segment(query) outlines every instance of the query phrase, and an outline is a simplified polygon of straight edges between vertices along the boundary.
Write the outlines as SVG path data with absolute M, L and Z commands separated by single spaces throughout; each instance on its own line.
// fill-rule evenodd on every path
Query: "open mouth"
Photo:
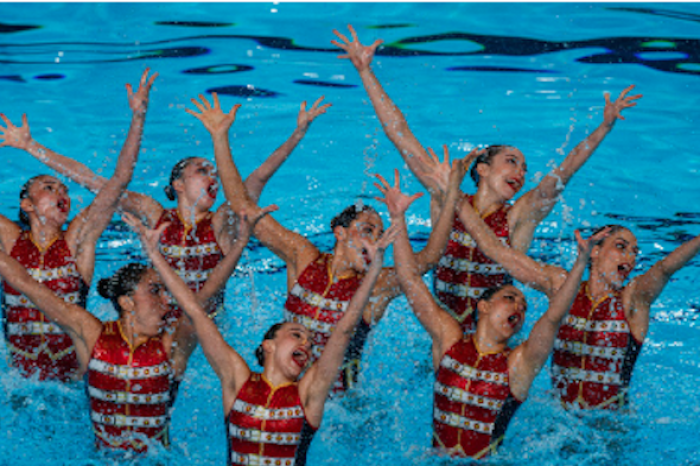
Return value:
M 522 321 L 522 315 L 519 313 L 514 313 L 508 317 L 508 321 L 509 325 L 513 328 L 516 328 Z
M 309 353 L 304 349 L 299 348 L 293 352 L 292 357 L 293 361 L 301 368 L 305 368 L 309 360 Z
M 69 208 L 68 202 L 64 199 L 60 199 L 56 204 L 58 209 L 63 213 L 64 213 L 68 212 Z
M 207 194 L 213 199 L 217 198 L 218 190 L 218 183 L 214 183 L 210 184 L 209 188 L 207 190 Z
M 516 192 L 517 192 L 521 189 L 522 185 L 522 181 L 515 179 L 509 179 L 511 180 L 507 180 L 507 184 Z
M 362 256 L 366 265 L 368 266 L 371 264 L 372 260 L 368 252 L 364 247 L 362 250 Z
M 623 263 L 618 265 L 618 274 L 623 278 L 627 278 L 631 271 L 631 265 L 627 263 Z

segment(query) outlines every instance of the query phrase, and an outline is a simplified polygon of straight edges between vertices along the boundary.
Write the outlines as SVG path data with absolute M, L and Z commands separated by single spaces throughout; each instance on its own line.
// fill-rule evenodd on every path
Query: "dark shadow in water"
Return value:
M 215 92 L 220 95 L 227 95 L 239 97 L 276 97 L 281 94 L 275 92 L 250 86 L 236 85 L 231 85 L 225 86 L 207 89 L 208 94 Z
M 163 26 L 193 27 L 205 27 L 209 28 L 224 27 L 231 27 L 235 25 L 235 23 L 209 22 L 191 21 L 157 21 L 153 24 Z
M 249 71 L 255 69 L 251 66 L 239 64 L 220 64 L 211 66 L 188 69 L 183 71 L 183 73 L 188 74 L 223 74 L 241 72 Z
M 475 71 L 498 72 L 510 72 L 533 73 L 541 74 L 552 73 L 557 73 L 551 70 L 535 69 L 529 69 L 509 67 L 480 66 L 457 66 L 455 67 L 450 67 L 445 70 L 450 71 Z
M 0 33 L 13 33 L 42 28 L 41 26 L 29 25 L 13 25 L 2 23 L 0 23 Z
M 17 82 L 26 82 L 26 80 L 20 75 L 7 75 L 3 76 L 0 76 L 0 80 L 5 80 Z
M 358 86 L 356 85 L 350 84 L 336 83 L 323 81 L 299 79 L 299 80 L 292 81 L 297 84 L 307 85 L 314 86 L 322 87 L 343 88 L 354 88 Z

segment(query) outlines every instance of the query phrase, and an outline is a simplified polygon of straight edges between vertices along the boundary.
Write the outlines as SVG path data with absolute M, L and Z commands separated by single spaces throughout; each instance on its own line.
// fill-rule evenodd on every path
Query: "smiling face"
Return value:
M 600 244 L 594 247 L 591 254 L 591 280 L 600 280 L 606 285 L 615 290 L 621 289 L 636 265 L 636 261 L 639 250 L 637 244 L 637 240 L 633 233 L 624 227 L 621 227 L 612 233 Z
M 289 322 L 283 324 L 276 332 L 274 338 L 263 341 L 263 349 L 265 353 L 265 366 L 271 364 L 287 378 L 291 381 L 296 381 L 310 362 L 312 347 L 310 332 L 303 325 Z
M 506 340 L 519 332 L 525 320 L 525 313 L 527 309 L 527 303 L 525 297 L 521 291 L 512 285 L 505 285 L 489 298 L 480 300 L 478 304 L 478 316 L 477 325 L 488 325 L 497 335 Z
M 44 175 L 35 178 L 29 186 L 24 197 L 20 203 L 20 207 L 28 216 L 31 222 L 32 218 L 38 219 L 42 224 L 51 223 L 59 227 L 63 225 L 66 221 L 70 210 L 71 202 L 68 192 L 68 188 L 55 177 Z
M 480 163 L 477 167 L 477 172 L 479 175 L 479 188 L 484 187 L 495 193 L 505 201 L 512 199 L 523 186 L 525 181 L 525 175 L 527 171 L 527 167 L 524 156 L 521 151 L 513 147 L 505 146 L 486 163 Z
M 196 158 L 189 161 L 182 171 L 181 177 L 172 182 L 173 189 L 177 192 L 177 198 L 179 202 L 183 202 L 190 206 L 197 206 L 199 210 L 206 211 L 210 209 L 215 202 L 219 186 L 217 179 L 217 173 L 215 167 L 208 160 L 201 158 Z
M 368 269 L 370 261 L 366 248 L 364 246 L 363 239 L 373 245 L 378 240 L 383 231 L 383 223 L 381 217 L 373 210 L 366 210 L 359 213 L 355 219 L 351 221 L 348 227 L 339 226 L 335 228 L 334 233 L 338 242 L 337 247 L 343 248 L 344 255 L 347 259 L 349 268 L 361 273 Z
M 127 325 L 131 326 L 137 334 L 150 337 L 158 335 L 166 324 L 165 318 L 170 310 L 164 285 L 156 271 L 149 268 L 142 276 L 133 292 L 119 297 L 120 306 L 123 310 L 122 318 L 126 320 Z

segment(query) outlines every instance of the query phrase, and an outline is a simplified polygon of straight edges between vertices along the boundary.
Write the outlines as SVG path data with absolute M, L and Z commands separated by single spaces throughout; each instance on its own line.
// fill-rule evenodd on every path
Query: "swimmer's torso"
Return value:
M 172 369 L 171 364 L 160 337 L 152 338 L 133 349 L 123 335 L 118 321 L 104 322 L 102 332 L 95 345 L 88 367 L 86 386 L 90 403 L 90 414 L 98 447 L 144 451 L 148 448 L 135 434 L 156 440 L 167 445 L 170 419 Z
M 306 454 L 315 430 L 306 419 L 296 383 L 274 387 L 266 381 L 262 374 L 252 373 L 239 392 L 227 418 L 227 431 L 229 450 L 229 465 L 257 465 L 304 466 L 306 462 Z
M 475 331 L 476 326 L 473 314 L 479 297 L 486 289 L 502 286 L 509 278 L 502 266 L 493 262 L 478 249 L 476 243 L 468 233 L 466 228 L 456 215 L 445 252 L 434 272 L 434 292 L 438 301 L 461 325 L 464 331 L 471 333 Z M 509 227 L 507 215 L 510 206 L 506 204 L 483 219 L 486 224 L 504 244 L 509 245 Z M 466 196 L 464 201 L 473 204 L 473 196 Z
M 605 297 L 594 303 L 587 292 L 587 283 L 583 282 L 568 315 L 560 327 L 554 347 L 552 370 L 553 383 L 557 390 L 565 407 L 617 409 L 627 404 L 627 393 L 634 365 L 643 343 L 637 342 L 631 334 L 622 303 L 622 296 L 620 292 Z
M 67 381 L 76 375 L 79 367 L 72 339 L 57 325 L 45 317 L 28 298 L 3 281 L 3 306 L 5 336 L 11 357 L 11 365 L 20 369 L 21 373 L 27 377 L 38 371 L 40 380 L 51 379 Z M 43 251 L 33 241 L 30 230 L 23 230 L 11 250 L 10 255 L 20 263 L 34 279 L 42 283 L 64 301 L 85 307 L 88 289 L 79 272 L 74 258 L 62 234 Z
M 508 372 L 508 358 L 509 350 L 497 353 L 479 353 L 472 337 L 468 335 L 453 345 L 443 357 L 437 370 L 434 391 L 434 446 L 456 456 L 469 456 L 475 458 L 482 458 L 495 450 L 503 439 L 507 426 L 515 411 L 522 404 L 511 394 Z

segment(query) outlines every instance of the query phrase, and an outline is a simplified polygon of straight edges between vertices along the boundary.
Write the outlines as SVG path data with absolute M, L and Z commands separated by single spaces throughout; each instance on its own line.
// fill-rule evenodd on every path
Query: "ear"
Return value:
M 131 311 L 134 307 L 134 303 L 133 299 L 129 296 L 125 295 L 118 297 L 117 301 L 119 305 L 123 310 L 127 311 Z
M 592 250 L 591 251 L 591 257 L 590 255 L 591 260 L 596 259 L 596 261 L 600 254 L 601 246 L 600 244 L 593 246 Z
M 34 206 L 32 201 L 28 198 L 25 198 L 20 201 L 20 208 L 24 211 L 28 213 L 32 211 L 34 211 Z
M 346 228 L 341 226 L 336 226 L 334 230 L 333 229 L 333 233 L 337 242 L 340 242 L 346 239 L 348 234 Z
M 275 349 L 275 344 L 273 340 L 264 340 L 262 343 L 263 352 L 265 353 L 265 361 L 269 361 L 268 355 L 270 355 Z
M 479 300 L 477 304 L 477 311 L 479 315 L 483 315 L 487 314 L 490 309 L 490 304 L 491 303 L 486 300 Z
M 476 165 L 476 171 L 478 174 L 480 179 L 485 177 L 490 169 L 490 165 L 486 163 L 482 162 Z
M 179 178 L 174 181 L 173 180 L 172 186 L 173 188 L 178 194 L 184 191 L 184 181 L 181 179 L 183 178 Z

